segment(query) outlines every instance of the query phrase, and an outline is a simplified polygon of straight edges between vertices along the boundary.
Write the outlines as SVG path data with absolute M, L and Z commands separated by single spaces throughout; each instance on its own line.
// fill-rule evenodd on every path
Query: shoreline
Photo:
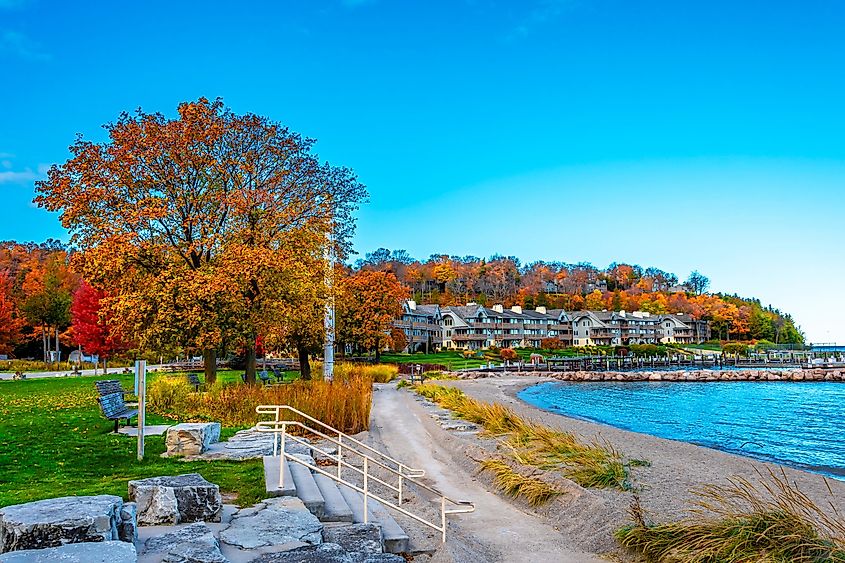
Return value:
M 498 402 L 531 419 L 572 433 L 584 440 L 606 442 L 628 459 L 646 460 L 651 465 L 631 468 L 631 480 L 644 508 L 652 521 L 659 522 L 673 521 L 692 515 L 690 503 L 696 499 L 693 491 L 705 485 L 725 485 L 730 478 L 743 478 L 756 484 L 771 473 L 785 477 L 797 486 L 819 506 L 833 506 L 841 513 L 845 513 L 845 482 L 817 473 L 678 440 L 669 439 L 623 429 L 607 424 L 570 417 L 542 409 L 524 401 L 516 395 L 521 391 L 538 383 L 558 381 L 547 377 L 520 376 L 512 378 L 494 378 L 441 382 L 461 389 L 471 397 L 488 402 Z M 590 492 L 616 507 L 613 527 L 620 527 L 628 521 L 625 511 L 631 502 L 633 493 L 589 488 Z
M 763 382 L 845 382 L 845 367 L 793 368 L 685 369 L 640 369 L 628 371 L 609 370 L 605 371 L 518 371 L 497 371 L 493 372 L 477 371 L 455 372 L 463 379 L 483 379 L 492 377 L 542 377 L 560 381 L 577 382 L 601 382 L 606 381 L 629 382 L 664 381 L 702 382 L 758 381 Z
M 518 395 L 526 390 L 545 383 L 560 383 L 560 380 L 553 380 L 527 384 L 512 392 L 512 396 L 521 402 L 527 405 L 545 412 L 574 420 L 581 421 L 633 433 L 676 442 L 688 444 L 764 463 L 777 465 L 805 472 L 840 481 L 845 481 L 845 468 L 830 466 L 812 466 L 795 461 L 757 455 L 751 452 L 733 450 L 716 444 L 710 444 L 677 438 L 673 438 L 636 430 L 628 427 L 585 416 L 580 416 L 569 413 L 560 412 L 533 404 Z M 781 383 L 785 384 L 792 383 L 837 383 L 829 381 L 785 381 L 780 381 L 682 381 L 672 381 L 669 383 Z

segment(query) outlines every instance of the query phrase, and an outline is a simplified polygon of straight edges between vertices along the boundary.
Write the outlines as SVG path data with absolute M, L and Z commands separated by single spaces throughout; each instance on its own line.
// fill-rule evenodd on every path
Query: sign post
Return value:
M 138 413 L 137 420 L 138 428 L 137 457 L 138 461 L 142 461 L 144 457 L 144 438 L 146 391 L 146 360 L 136 360 L 135 365 L 135 371 L 136 391 L 138 398 Z

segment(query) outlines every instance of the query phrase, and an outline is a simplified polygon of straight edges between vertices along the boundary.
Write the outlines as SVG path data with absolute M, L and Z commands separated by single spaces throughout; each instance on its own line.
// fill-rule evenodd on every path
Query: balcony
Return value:
M 483 334 L 457 334 L 452 337 L 453 341 L 461 342 L 462 341 L 484 341 L 488 340 L 488 336 Z

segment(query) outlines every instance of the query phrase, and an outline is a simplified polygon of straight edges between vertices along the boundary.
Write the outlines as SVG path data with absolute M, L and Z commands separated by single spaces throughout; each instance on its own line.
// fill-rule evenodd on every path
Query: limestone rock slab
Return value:
M 120 512 L 120 521 L 118 524 L 118 536 L 121 541 L 132 543 L 137 540 L 137 505 L 133 502 L 123 503 Z
M 325 543 L 317 546 L 306 546 L 283 552 L 262 555 L 253 561 L 253 563 L 404 563 L 405 559 L 401 556 L 385 553 L 371 554 L 347 551 L 337 544 Z
M 323 540 L 325 543 L 336 544 L 348 551 L 372 554 L 383 552 L 383 541 L 381 528 L 379 525 L 370 523 L 366 524 L 361 523 L 344 526 L 328 527 L 323 529 Z
M 149 525 L 172 524 L 203 521 L 219 522 L 222 508 L 222 500 L 218 485 L 210 483 L 197 473 L 174 476 L 166 476 L 129 481 L 129 498 L 137 503 L 137 521 L 139 525 Z
M 137 557 L 135 546 L 131 543 L 120 541 L 108 541 L 104 542 L 97 542 L 75 543 L 49 548 L 15 551 L 0 555 L 0 563 L 136 563 Z
M 144 555 L 160 555 L 162 563 L 227 563 L 227 559 L 221 553 L 218 541 L 214 536 L 210 527 L 202 522 L 197 522 L 168 533 L 150 538 L 144 545 Z
M 256 459 L 273 454 L 273 445 L 274 433 L 260 432 L 252 428 L 238 432 L 226 441 L 211 444 L 203 454 L 185 456 L 185 460 L 235 460 Z M 285 450 L 290 453 L 310 454 L 310 449 L 287 437 Z M 308 443 L 308 439 L 300 438 L 299 439 Z
M 53 547 L 71 543 L 112 541 L 119 539 L 118 526 L 121 521 L 120 513 L 123 502 L 121 498 L 113 495 L 100 495 L 96 496 L 62 497 L 9 506 L 0 510 L 0 553 L 19 550 Z
M 279 497 L 263 501 L 254 508 L 242 510 L 234 515 L 229 527 L 220 533 L 220 539 L 227 544 L 244 549 L 254 549 L 268 546 L 298 542 L 309 544 L 321 544 L 323 525 L 305 506 L 301 500 L 295 497 Z
M 220 423 L 211 422 L 209 423 L 181 423 L 168 428 L 165 441 L 166 449 L 164 456 L 195 456 L 206 452 L 212 444 L 219 441 L 221 427 Z

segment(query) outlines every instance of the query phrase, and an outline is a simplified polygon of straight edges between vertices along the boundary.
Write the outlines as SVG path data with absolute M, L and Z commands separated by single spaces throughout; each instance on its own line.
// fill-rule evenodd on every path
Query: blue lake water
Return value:
M 629 430 L 701 445 L 821 473 L 845 480 L 845 384 L 821 382 L 801 383 L 777 382 L 660 382 L 618 383 L 610 382 L 576 383 L 554 382 L 536 385 L 518 393 L 521 399 L 535 406 L 556 413 L 603 423 Z

